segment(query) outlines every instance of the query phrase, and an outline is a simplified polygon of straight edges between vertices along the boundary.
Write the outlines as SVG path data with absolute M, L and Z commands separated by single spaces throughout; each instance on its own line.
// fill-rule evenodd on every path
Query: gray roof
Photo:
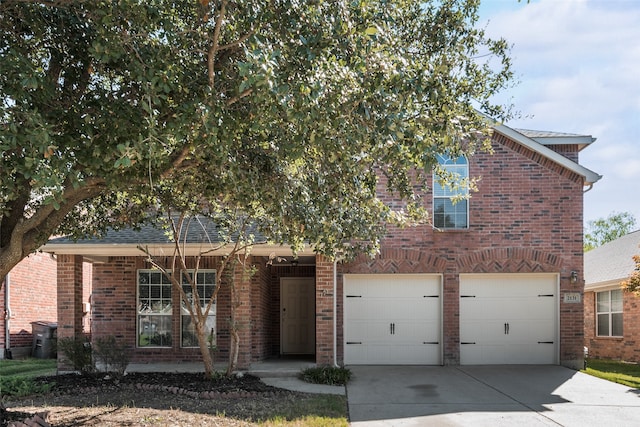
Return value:
M 524 129 L 513 129 L 525 136 L 545 146 L 554 145 L 573 144 L 578 145 L 580 151 L 595 141 L 597 139 L 589 135 L 585 135 L 569 133 L 548 131 L 544 131 Z
M 67 237 L 61 237 L 52 239 L 47 243 L 54 244 L 125 244 L 131 245 L 144 244 L 169 244 L 173 242 L 173 236 L 171 230 L 158 221 L 149 221 L 138 227 L 127 227 L 116 230 L 110 227 L 104 235 L 84 238 L 76 241 Z M 220 242 L 222 239 L 218 229 L 212 221 L 206 218 L 198 218 L 198 220 L 193 220 L 189 223 L 185 221 L 184 229 L 180 236 L 183 242 L 186 230 L 187 243 L 199 243 Z
M 640 254 L 640 230 L 638 230 L 584 253 L 584 267 L 585 289 L 616 284 L 628 278 L 635 268 L 635 264 L 632 257 Z
M 173 254 L 175 249 L 172 233 L 157 220 L 145 223 L 138 227 L 125 227 L 121 229 L 110 229 L 103 235 L 76 240 L 66 237 L 52 238 L 40 249 L 45 252 L 60 254 L 79 254 L 95 261 L 108 256 L 142 256 L 144 252 L 140 248 L 144 248 L 154 255 L 165 256 Z M 230 239 L 225 238 L 225 232 L 218 227 L 212 220 L 205 217 L 198 217 L 197 221 L 193 219 L 190 224 L 181 234 L 180 241 L 184 254 L 189 256 L 201 254 L 204 250 L 213 255 L 227 253 L 233 246 L 238 237 L 238 233 L 232 233 Z M 255 255 L 270 255 L 287 256 L 292 254 L 291 247 L 283 245 L 267 243 L 264 234 L 260 233 L 255 226 L 250 226 L 247 232 L 253 235 L 255 245 L 250 252 Z M 306 247 L 297 252 L 301 255 L 314 255 L 312 248 Z

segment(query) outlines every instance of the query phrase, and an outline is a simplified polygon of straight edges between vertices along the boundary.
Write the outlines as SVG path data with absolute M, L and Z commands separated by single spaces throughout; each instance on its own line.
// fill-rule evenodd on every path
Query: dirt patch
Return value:
M 90 426 L 145 426 L 160 425 L 183 426 L 246 426 L 281 413 L 286 413 L 287 407 L 302 400 L 311 399 L 313 395 L 280 389 L 266 385 L 259 378 L 249 375 L 238 377 L 207 379 L 201 374 L 183 373 L 132 373 L 121 378 L 105 375 L 80 376 L 75 374 L 38 378 L 38 382 L 55 384 L 51 391 L 45 395 L 34 396 L 6 402 L 7 419 L 4 425 L 11 421 L 23 420 L 25 416 L 46 412 L 49 425 L 56 427 L 77 425 Z

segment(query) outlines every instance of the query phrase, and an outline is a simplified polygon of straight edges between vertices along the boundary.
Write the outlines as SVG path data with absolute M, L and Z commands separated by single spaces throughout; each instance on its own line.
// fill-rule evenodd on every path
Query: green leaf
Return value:
M 370 26 L 365 30 L 365 34 L 369 36 L 375 35 L 378 33 L 378 29 L 374 26 Z

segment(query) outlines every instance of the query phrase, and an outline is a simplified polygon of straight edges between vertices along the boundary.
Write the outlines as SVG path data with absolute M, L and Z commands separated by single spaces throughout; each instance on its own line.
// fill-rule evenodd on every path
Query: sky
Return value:
M 584 196 L 584 222 L 607 217 L 612 213 L 630 212 L 636 219 L 635 229 L 640 229 L 640 0 L 481 0 L 479 23 L 491 38 L 504 38 L 512 45 L 511 54 L 517 85 L 495 100 L 513 104 L 522 117 L 506 123 L 510 127 L 591 135 L 598 139 L 580 153 L 580 164 L 603 176 Z

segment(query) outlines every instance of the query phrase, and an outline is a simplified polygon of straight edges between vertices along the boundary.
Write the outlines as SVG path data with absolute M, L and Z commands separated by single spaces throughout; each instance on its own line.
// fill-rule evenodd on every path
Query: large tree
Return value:
M 606 218 L 599 218 L 595 220 L 589 221 L 585 229 L 584 242 L 584 250 L 585 252 L 617 239 L 631 232 L 636 223 L 635 217 L 630 212 L 623 212 L 619 213 L 613 212 Z
M 437 153 L 470 154 L 485 146 L 489 125 L 481 113 L 501 120 L 507 112 L 490 102 L 493 95 L 507 86 L 511 75 L 506 42 L 490 40 L 476 27 L 478 0 L 398 1 L 218 0 L 123 0 L 119 1 L 7 0 L 0 2 L 0 186 L 0 278 L 55 233 L 80 236 L 102 231 L 105 227 L 138 222 L 150 205 L 169 193 L 184 192 L 219 209 L 228 207 L 254 219 L 268 238 L 295 245 L 307 240 L 329 255 L 349 241 L 353 250 L 374 250 L 383 231 L 382 224 L 426 217 L 419 197 Z M 390 207 L 375 195 L 378 188 L 385 188 L 406 202 Z

